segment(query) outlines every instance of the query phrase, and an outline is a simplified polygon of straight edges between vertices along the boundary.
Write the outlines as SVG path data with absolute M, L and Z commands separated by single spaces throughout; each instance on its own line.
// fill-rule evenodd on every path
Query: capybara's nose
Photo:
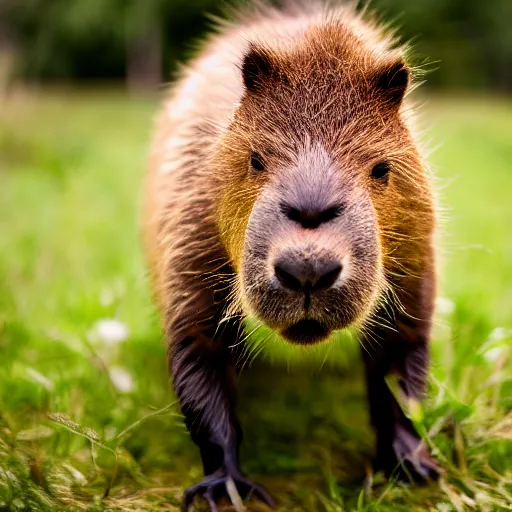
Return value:
M 341 262 L 333 259 L 306 260 L 295 257 L 293 254 L 287 254 L 279 257 L 274 266 L 275 274 L 280 284 L 285 288 L 291 290 L 304 292 L 325 290 L 331 288 L 338 278 L 342 270 L 342 266 Z
M 345 208 L 344 204 L 339 204 L 332 206 L 326 206 L 322 203 L 318 204 L 308 204 L 297 207 L 282 202 L 281 207 L 281 211 L 291 220 L 299 224 L 306 229 L 316 229 L 321 225 L 330 221 L 340 216 Z

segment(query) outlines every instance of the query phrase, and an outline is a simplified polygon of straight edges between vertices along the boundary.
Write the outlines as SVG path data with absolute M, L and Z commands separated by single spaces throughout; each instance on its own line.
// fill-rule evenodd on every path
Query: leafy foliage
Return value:
M 25 77 L 40 79 L 120 78 L 124 76 L 130 40 L 147 31 L 164 33 L 163 64 L 166 76 L 190 50 L 192 41 L 198 39 L 208 26 L 205 14 L 218 15 L 223 9 L 223 3 L 210 0 L 4 0 L 4 17 L 21 51 L 18 60 L 18 73 Z M 512 72 L 509 64 L 512 58 L 512 33 L 509 29 L 509 21 L 512 17 L 512 3 L 508 0 L 491 0 L 484 2 L 471 2 L 463 0 L 374 0 L 370 7 L 398 26 L 404 38 L 413 40 L 419 62 L 433 62 L 429 69 L 439 68 L 429 78 L 429 84 L 437 86 L 471 88 L 497 88 L 507 90 L 512 89 Z M 230 0 L 227 5 L 239 5 L 242 0 Z

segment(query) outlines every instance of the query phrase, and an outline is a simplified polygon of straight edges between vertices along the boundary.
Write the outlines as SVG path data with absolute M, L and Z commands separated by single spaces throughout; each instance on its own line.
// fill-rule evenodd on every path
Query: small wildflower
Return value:
M 508 341 L 512 336 L 512 332 L 504 327 L 496 327 L 490 334 L 488 340 L 482 347 L 481 351 L 488 362 L 496 362 L 503 358 L 508 349 Z
M 498 341 L 502 341 L 512 336 L 512 331 L 508 330 L 503 327 L 496 327 L 491 333 L 489 337 L 489 340 L 494 342 Z
M 501 358 L 505 351 L 505 347 L 503 346 L 496 346 L 486 351 L 484 355 L 485 359 L 490 362 L 495 362 L 499 360 Z
M 132 377 L 130 373 L 125 369 L 120 367 L 115 366 L 110 368 L 109 373 L 111 381 L 114 386 L 119 392 L 123 393 L 127 393 L 131 392 L 134 388 L 134 382 Z
M 129 335 L 129 329 L 124 323 L 117 319 L 102 319 L 97 321 L 92 330 L 90 337 L 95 340 L 99 340 L 106 344 L 113 345 L 126 341 Z

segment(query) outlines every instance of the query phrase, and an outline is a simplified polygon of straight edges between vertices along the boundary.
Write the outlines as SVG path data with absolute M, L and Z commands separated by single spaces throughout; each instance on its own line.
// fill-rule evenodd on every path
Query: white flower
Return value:
M 501 341 L 505 340 L 512 335 L 512 333 L 508 330 L 502 327 L 496 327 L 491 333 L 489 337 L 489 340 L 493 342 Z
M 438 312 L 445 315 L 449 315 L 453 313 L 455 309 L 455 305 L 453 301 L 445 297 L 437 297 L 436 302 L 436 307 Z
M 124 323 L 117 319 L 102 319 L 97 321 L 92 330 L 92 337 L 97 340 L 98 339 L 106 344 L 117 344 L 125 341 L 129 335 L 129 329 Z
M 109 375 L 112 383 L 119 392 L 123 393 L 127 393 L 131 392 L 134 388 L 134 383 L 133 379 L 131 375 L 128 371 L 120 367 L 114 366 L 109 369 Z
M 496 327 L 490 334 L 486 342 L 480 347 L 479 352 L 488 362 L 494 363 L 504 358 L 509 350 L 509 341 L 512 336 L 512 330 L 506 329 L 502 327 Z
M 484 356 L 487 361 L 491 362 L 495 362 L 499 360 L 504 353 L 505 351 L 505 347 L 503 346 L 497 346 L 495 347 L 490 349 L 485 352 Z

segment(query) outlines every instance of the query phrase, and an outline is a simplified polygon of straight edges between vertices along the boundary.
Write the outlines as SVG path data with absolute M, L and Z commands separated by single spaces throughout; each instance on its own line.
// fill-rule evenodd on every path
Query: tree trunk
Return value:
M 128 90 L 133 93 L 140 94 L 156 92 L 162 81 L 162 32 L 160 27 L 155 24 L 140 33 L 127 38 L 126 47 L 126 79 Z
M 16 54 L 16 40 L 14 32 L 9 23 L 9 10 L 12 6 L 11 0 L 0 0 L 0 95 L 1 95 L 7 92 L 9 87 L 12 83 L 12 76 Z

